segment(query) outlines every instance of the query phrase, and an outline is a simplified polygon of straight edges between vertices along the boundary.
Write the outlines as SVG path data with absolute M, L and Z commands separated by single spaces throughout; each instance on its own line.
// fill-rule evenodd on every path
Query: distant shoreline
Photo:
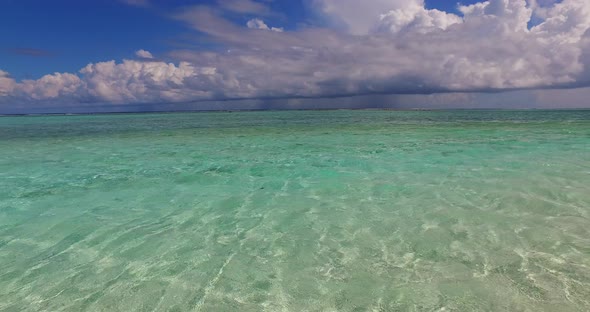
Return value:
M 588 111 L 590 108 L 527 108 L 512 109 L 494 108 L 443 108 L 439 109 L 433 108 L 412 108 L 408 109 L 388 108 L 361 108 L 357 109 L 353 108 L 345 109 L 329 108 L 323 109 L 247 109 L 225 110 L 177 110 L 167 111 L 119 112 L 94 112 L 72 113 L 28 113 L 0 114 L 0 117 L 13 117 L 58 116 L 76 116 L 99 115 L 128 115 L 151 114 L 164 114 L 187 113 L 232 113 L 255 112 L 268 112 L 309 111 L 398 111 L 402 112 L 415 111 L 494 111 Z

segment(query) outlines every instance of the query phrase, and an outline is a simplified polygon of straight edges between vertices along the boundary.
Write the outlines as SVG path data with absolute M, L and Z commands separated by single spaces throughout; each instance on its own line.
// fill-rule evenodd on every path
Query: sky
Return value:
M 375 108 L 590 108 L 590 1 L 586 0 L 356 0 L 60 0 L 0 0 L 0 113 L 57 113 L 234 109 Z

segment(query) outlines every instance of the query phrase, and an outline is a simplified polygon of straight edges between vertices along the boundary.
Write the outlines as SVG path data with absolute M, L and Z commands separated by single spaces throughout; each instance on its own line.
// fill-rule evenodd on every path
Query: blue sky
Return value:
M 0 0 L 0 111 L 39 109 L 91 110 L 97 107 L 109 109 L 128 107 L 155 109 L 189 103 L 192 110 L 211 105 L 198 102 L 247 101 L 246 108 L 271 107 L 313 108 L 331 98 L 346 99 L 347 106 L 408 107 L 469 107 L 484 103 L 486 107 L 587 107 L 582 100 L 590 90 L 590 48 L 590 2 L 586 0 L 440 0 L 202 0 L 105 0 L 97 1 L 61 0 Z M 556 99 L 564 99 L 563 103 L 551 103 Z
M 216 1 L 198 1 L 184 0 L 152 1 L 152 7 L 133 6 L 122 1 L 112 0 L 89 1 L 69 0 L 3 0 L 0 4 L 0 25 L 1 49 L 0 68 L 11 73 L 16 79 L 29 79 L 38 78 L 48 73 L 59 72 L 75 72 L 88 63 L 105 60 L 129 58 L 140 48 L 156 53 L 162 53 L 182 43 L 183 36 L 189 36 L 189 31 L 185 25 L 165 16 L 175 10 L 189 5 L 214 5 Z M 270 21 L 280 22 L 285 29 L 296 29 L 300 23 L 320 23 L 305 7 L 302 1 L 291 0 L 273 1 L 270 6 L 282 15 L 272 16 Z M 457 12 L 457 0 L 428 0 L 425 6 L 451 12 Z M 239 15 L 230 17 L 235 21 L 245 23 L 248 18 Z M 477 0 L 469 0 L 461 2 L 468 5 Z

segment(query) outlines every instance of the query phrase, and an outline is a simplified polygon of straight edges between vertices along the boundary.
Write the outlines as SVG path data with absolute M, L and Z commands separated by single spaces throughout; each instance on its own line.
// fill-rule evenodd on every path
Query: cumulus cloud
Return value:
M 25 80 L 17 84 L 3 72 L 0 73 L 0 90 L 6 95 L 11 95 L 24 100 L 50 100 L 61 99 L 72 102 L 144 103 L 149 102 L 170 101 L 175 102 L 196 99 L 212 98 L 213 92 L 212 87 L 219 84 L 215 82 L 216 74 L 215 68 L 205 67 L 197 68 L 186 62 L 181 62 L 177 65 L 160 61 L 148 62 L 126 60 L 121 63 L 113 61 L 90 64 L 80 70 L 79 74 L 59 73 L 44 76 L 37 80 Z
M 458 16 L 453 14 L 449 14 L 438 10 L 427 10 L 421 5 L 415 5 L 404 7 L 406 8 L 392 10 L 380 16 L 380 19 L 377 25 L 377 29 L 387 31 L 392 33 L 396 33 L 402 31 L 416 31 L 421 33 L 425 33 L 440 29 L 444 30 L 452 25 L 461 23 L 462 19 Z
M 269 27 L 263 20 L 256 18 L 252 19 L 247 22 L 247 27 L 253 29 L 269 30 L 278 32 L 282 32 L 285 30 L 282 28 Z
M 335 22 L 346 28 L 351 34 L 365 35 L 377 30 L 381 31 L 385 30 L 395 33 L 400 31 L 413 29 L 423 32 L 433 28 L 440 29 L 446 29 L 449 25 L 460 23 L 462 20 L 459 16 L 440 11 L 435 9 L 431 10 L 425 8 L 424 0 L 379 0 L 369 1 L 341 0 L 314 0 L 314 6 L 321 11 L 324 15 L 330 17 Z
M 524 0 L 492 0 L 461 8 L 464 15 L 459 16 L 425 8 L 422 1 L 372 1 L 361 4 L 355 1 L 342 0 L 342 6 L 336 6 L 337 1 L 319 0 L 314 4 L 339 19 L 356 26 L 347 33 L 329 29 L 307 29 L 279 34 L 268 32 L 246 34 L 213 14 L 204 19 L 201 12 L 181 17 L 198 30 L 220 38 L 233 47 L 231 55 L 217 54 L 214 61 L 206 61 L 201 52 L 179 51 L 172 54 L 189 62 L 215 64 L 221 73 L 233 72 L 242 84 L 247 82 L 254 87 L 252 96 L 272 96 L 279 93 L 285 96 L 328 96 L 379 93 L 419 93 L 497 91 L 527 88 L 562 87 L 575 87 L 585 75 L 586 70 L 583 45 L 587 36 L 590 3 L 584 0 L 565 0 L 550 8 L 544 21 L 531 29 L 527 26 L 533 12 Z M 384 12 L 374 19 L 375 14 L 353 14 L 363 10 L 361 6 L 367 6 L 370 12 Z M 195 20 L 207 20 L 200 25 Z M 358 35 L 361 30 L 367 34 Z
M 135 54 L 137 57 L 145 59 L 152 59 L 154 58 L 152 54 L 148 51 L 142 49 L 137 51 L 136 50 Z
M 54 73 L 56 74 L 46 75 L 37 80 L 26 80 L 16 85 L 14 91 L 21 97 L 26 97 L 37 100 L 54 99 L 60 97 L 67 97 L 78 92 L 78 91 L 82 86 L 82 80 L 76 75 L 68 73 Z
M 2 70 L 0 70 L 0 96 L 6 96 L 12 93 L 16 83 L 9 75 L 8 73 Z
M 419 6 L 424 2 L 417 0 L 374 0 L 368 1 L 346 0 L 313 0 L 312 3 L 313 8 L 330 19 L 331 21 L 339 26 L 343 26 L 349 31 L 354 34 L 361 35 L 366 34 L 378 24 L 381 16 L 393 10 L 402 10 L 408 7 Z
M 492 0 L 459 7 L 461 15 L 427 9 L 422 0 L 313 0 L 311 6 L 332 22 L 330 27 L 310 27 L 289 31 L 257 31 L 251 30 L 277 30 L 259 19 L 251 19 L 245 26 L 233 23 L 213 8 L 204 6 L 187 8 L 173 17 L 224 46 L 224 50 L 177 50 L 167 53 L 174 63 L 129 61 L 90 64 L 76 74 L 52 74 L 37 80 L 16 82 L 4 74 L 0 75 L 0 95 L 24 98 L 31 100 L 62 99 L 74 102 L 79 101 L 122 103 L 239 99 L 314 98 L 379 94 L 428 94 L 439 93 L 492 92 L 539 88 L 573 88 L 590 86 L 590 3 L 586 0 L 566 0 L 556 3 L 527 2 L 523 0 Z M 534 16 L 541 18 L 532 28 L 529 23 Z

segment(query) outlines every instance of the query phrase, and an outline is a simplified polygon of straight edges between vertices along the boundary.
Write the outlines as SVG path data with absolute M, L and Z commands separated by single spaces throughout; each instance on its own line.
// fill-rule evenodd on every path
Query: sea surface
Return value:
M 0 117 L 0 311 L 7 311 L 521 311 L 590 311 L 590 110 L 573 111 L 306 111 L 10 117 Z

